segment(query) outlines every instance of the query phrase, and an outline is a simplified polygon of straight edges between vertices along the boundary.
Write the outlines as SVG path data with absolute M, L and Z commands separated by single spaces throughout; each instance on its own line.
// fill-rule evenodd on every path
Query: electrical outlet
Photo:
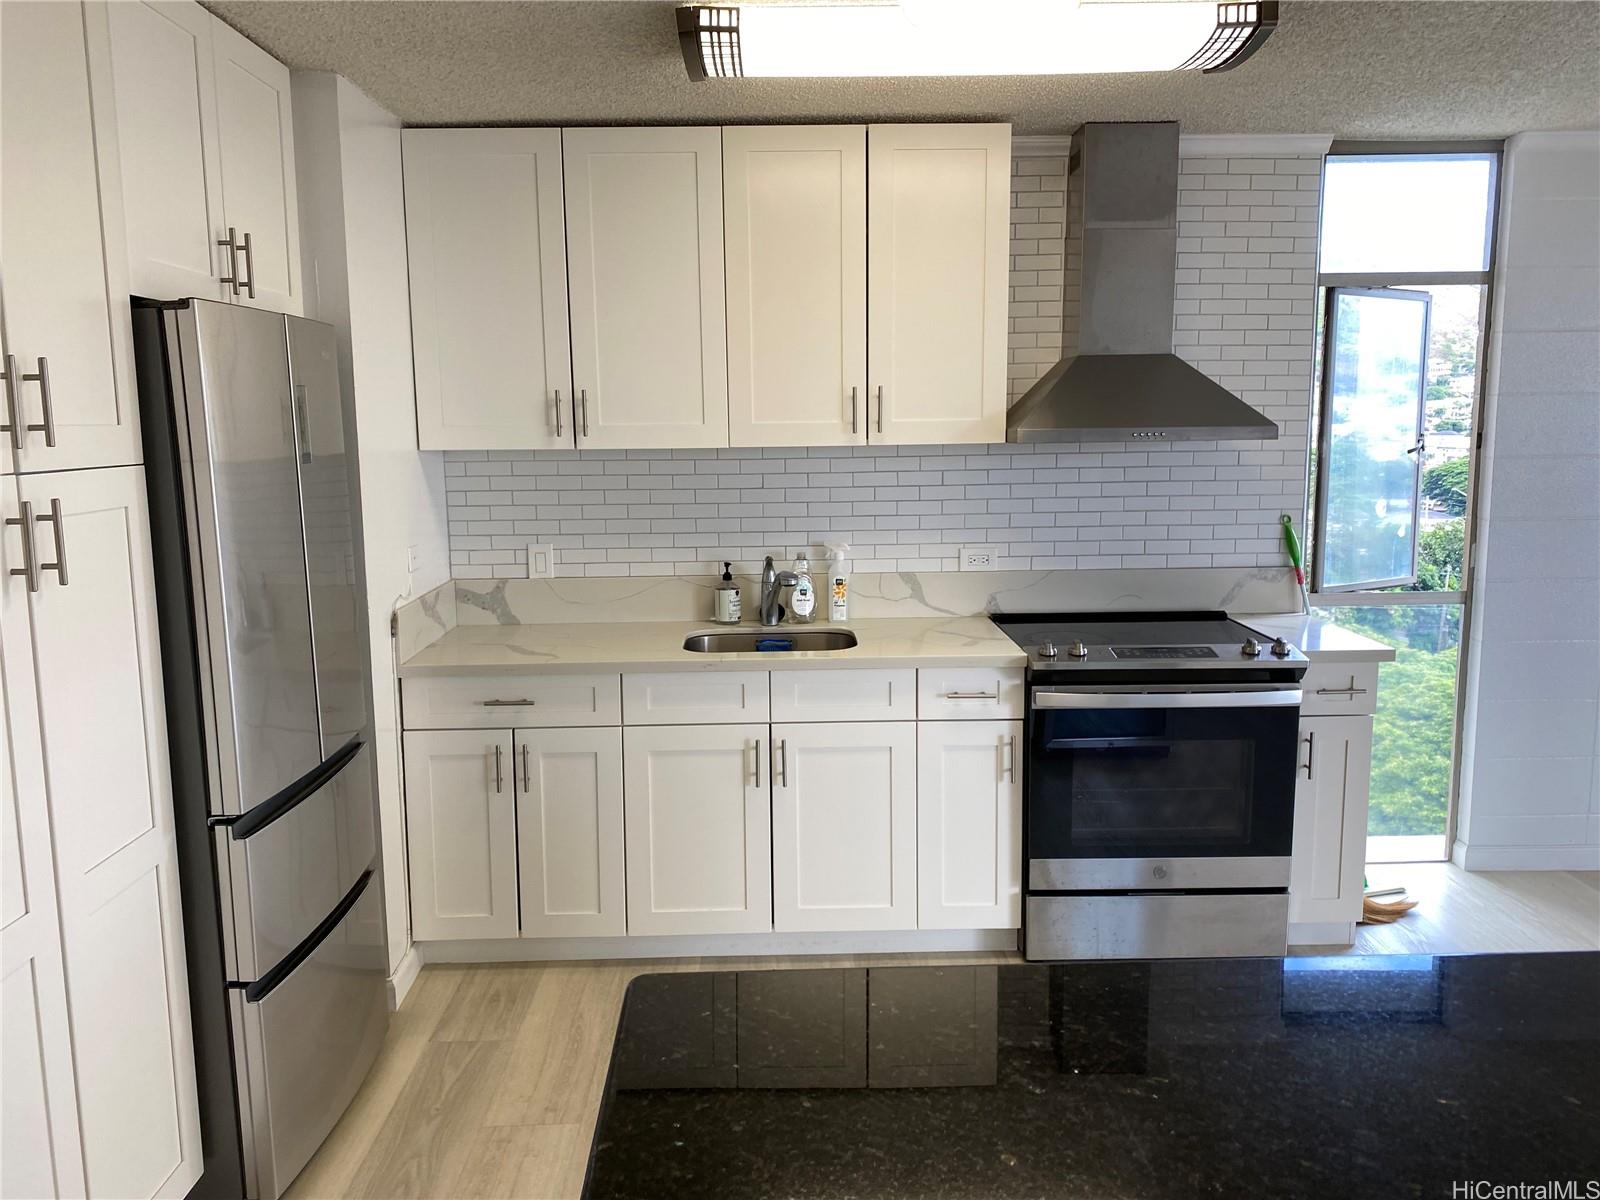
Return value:
M 549 578 L 554 577 L 554 557 L 552 545 L 548 543 L 528 542 L 527 550 L 528 579 Z
M 414 544 L 406 547 L 406 567 L 408 574 L 415 574 L 419 568 L 420 562 L 420 554 L 419 547 Z
M 993 570 L 999 557 L 997 547 L 990 545 L 966 546 L 960 548 L 960 571 L 974 571 Z

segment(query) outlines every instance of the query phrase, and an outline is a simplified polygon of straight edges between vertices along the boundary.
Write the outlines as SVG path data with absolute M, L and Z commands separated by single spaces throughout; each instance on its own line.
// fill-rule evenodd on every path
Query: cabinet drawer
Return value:
M 1374 714 L 1376 707 L 1379 663 L 1319 663 L 1313 662 L 1302 680 L 1303 698 L 1301 712 L 1306 715 L 1341 715 Z
M 620 680 L 618 675 L 480 675 L 412 677 L 402 681 L 404 727 L 410 729 L 485 728 L 523 728 L 618 725 L 621 719 Z
M 950 668 L 946 669 L 919 669 L 918 674 L 918 714 L 920 719 L 1020 719 L 1024 714 L 1024 672 L 1022 668 Z
M 916 673 L 914 669 L 895 670 L 852 669 L 777 671 L 772 676 L 772 721 L 777 722 L 801 722 L 912 720 L 916 715 Z
M 769 718 L 768 674 L 764 671 L 744 672 L 719 671 L 702 673 L 636 673 L 623 675 L 623 703 L 627 725 L 682 725 L 763 722 Z

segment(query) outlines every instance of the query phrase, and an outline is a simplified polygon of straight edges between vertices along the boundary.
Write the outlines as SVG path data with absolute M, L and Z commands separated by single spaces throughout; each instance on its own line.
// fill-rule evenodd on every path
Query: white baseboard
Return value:
M 1352 945 L 1355 939 L 1355 924 L 1345 922 L 1323 922 L 1319 923 L 1290 923 L 1288 930 L 1288 942 L 1289 946 Z
M 1452 847 L 1451 860 L 1464 870 L 1475 871 L 1550 870 L 1573 871 L 1600 871 L 1600 845 L 1520 846 L 1475 846 L 1457 840 Z
M 419 953 L 418 944 L 413 943 L 406 951 L 394 972 L 388 979 L 389 1008 L 391 1012 L 398 1011 L 406 996 L 419 975 L 424 960 Z
M 415 942 L 407 958 L 415 954 L 422 963 L 461 963 L 604 960 L 650 958 L 951 952 L 972 951 L 988 952 L 1017 950 L 1019 933 L 1016 929 L 988 930 L 733 934 L 708 936 L 651 936 L 600 938 L 485 939 Z

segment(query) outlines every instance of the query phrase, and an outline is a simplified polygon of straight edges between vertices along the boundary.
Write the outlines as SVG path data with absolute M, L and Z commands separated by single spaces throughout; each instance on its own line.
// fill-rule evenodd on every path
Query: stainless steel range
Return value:
M 1300 690 L 1308 659 L 1297 649 L 1218 613 L 997 615 L 994 622 L 1028 653 L 1024 953 L 1029 960 L 1282 954 L 1286 947 Z

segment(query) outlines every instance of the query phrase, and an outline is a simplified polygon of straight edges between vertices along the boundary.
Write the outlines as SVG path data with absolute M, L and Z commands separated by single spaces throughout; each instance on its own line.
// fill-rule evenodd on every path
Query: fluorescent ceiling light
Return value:
M 736 6 L 691 6 L 678 9 L 679 38 L 691 78 L 1041 75 L 1230 69 L 1254 52 L 1277 24 L 1277 4 L 1271 0 L 1217 3 L 1209 0 L 920 0 L 873 4 L 759 4 Z

